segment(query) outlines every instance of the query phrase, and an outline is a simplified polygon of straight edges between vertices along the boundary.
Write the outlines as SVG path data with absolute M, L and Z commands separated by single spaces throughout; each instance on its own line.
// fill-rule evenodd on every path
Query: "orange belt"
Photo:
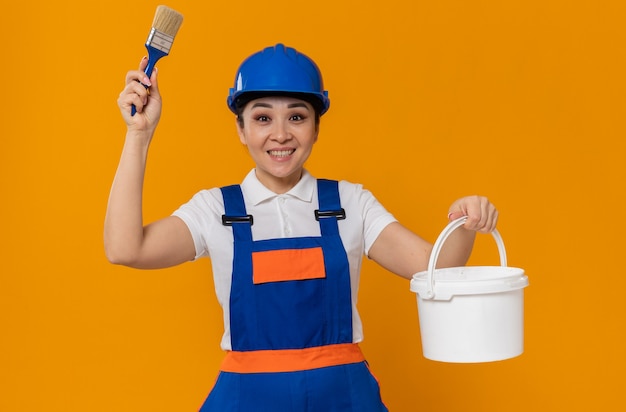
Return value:
M 365 360 L 364 356 L 358 344 L 349 343 L 347 344 L 337 344 L 301 349 L 268 350 L 248 351 L 228 351 L 222 363 L 220 369 L 225 372 L 246 373 L 281 372 L 288 372 L 304 370 L 361 362 Z

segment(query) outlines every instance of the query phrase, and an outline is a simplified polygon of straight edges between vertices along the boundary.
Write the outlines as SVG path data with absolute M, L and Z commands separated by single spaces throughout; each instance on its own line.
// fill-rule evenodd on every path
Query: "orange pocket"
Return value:
M 253 273 L 253 283 L 258 284 L 283 281 L 313 279 L 326 278 L 323 254 L 321 247 L 301 249 L 287 249 L 256 252 L 252 253 Z

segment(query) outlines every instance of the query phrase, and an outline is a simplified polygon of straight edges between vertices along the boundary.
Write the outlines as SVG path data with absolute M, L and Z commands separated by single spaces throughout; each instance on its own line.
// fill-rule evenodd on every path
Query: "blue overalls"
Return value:
M 358 346 L 353 343 L 351 294 L 349 264 L 338 230 L 338 220 L 346 217 L 341 207 L 337 181 L 319 179 L 318 184 L 319 209 L 312 218 L 319 220 L 321 236 L 253 241 L 251 229 L 253 217 L 247 214 L 240 185 L 222 187 L 225 207 L 224 224 L 232 226 L 234 241 L 234 256 L 230 306 L 230 323 L 232 350 L 227 353 L 214 387 L 199 412 L 383 412 L 388 410 L 381 401 L 378 383 L 372 375 Z

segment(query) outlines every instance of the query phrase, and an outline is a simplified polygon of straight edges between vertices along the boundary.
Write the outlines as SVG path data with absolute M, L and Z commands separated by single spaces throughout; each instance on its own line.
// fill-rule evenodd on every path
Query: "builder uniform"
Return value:
M 200 411 L 312 411 L 387 411 L 380 399 L 378 384 L 370 372 L 357 344 L 364 337 L 356 305 L 361 260 L 382 230 L 395 220 L 370 193 L 357 184 L 316 179 L 305 171 L 299 183 L 287 193 L 278 195 L 263 186 L 251 170 L 242 184 L 200 192 L 174 213 L 188 225 L 195 243 L 197 257 L 210 256 L 218 299 L 223 308 L 225 332 L 220 346 L 227 352 L 216 384 Z

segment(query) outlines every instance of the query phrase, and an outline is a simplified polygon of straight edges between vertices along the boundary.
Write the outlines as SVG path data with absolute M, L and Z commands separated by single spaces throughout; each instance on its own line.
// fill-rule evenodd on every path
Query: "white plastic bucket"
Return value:
M 471 266 L 435 269 L 435 265 L 444 242 L 453 231 L 465 223 L 465 216 L 450 223 L 439 236 L 434 245 L 429 261 L 428 270 L 414 275 L 411 281 L 410 290 L 416 293 L 423 353 L 425 358 L 445 362 L 465 363 L 488 362 L 502 360 L 518 356 L 523 353 L 524 311 L 523 289 L 528 285 L 528 278 L 520 268 L 507 267 L 506 253 L 502 239 L 497 231 L 491 232 L 498 246 L 501 266 Z

